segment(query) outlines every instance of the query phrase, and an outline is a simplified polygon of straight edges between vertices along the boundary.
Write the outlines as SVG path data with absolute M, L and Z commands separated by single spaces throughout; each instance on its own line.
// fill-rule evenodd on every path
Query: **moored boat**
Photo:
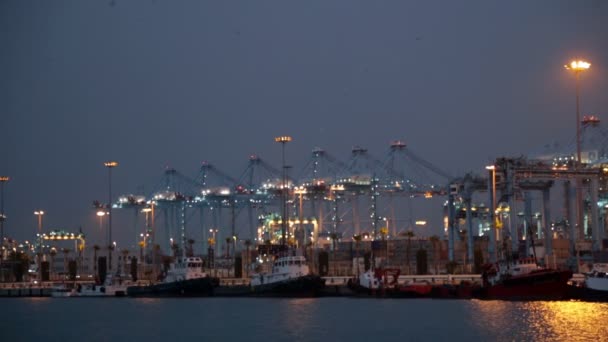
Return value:
M 590 272 L 584 274 L 584 281 L 581 283 L 571 283 L 569 288 L 570 294 L 570 298 L 573 299 L 587 301 L 601 301 L 603 302 L 608 301 L 608 264 L 604 263 L 594 263 Z
M 317 275 L 311 273 L 308 265 L 304 256 L 282 256 L 273 261 L 270 272 L 260 272 L 255 274 L 251 277 L 250 288 L 250 295 L 257 296 L 303 297 L 314 297 L 319 296 L 325 285 L 324 279 Z
M 482 273 L 482 287 L 474 292 L 474 297 L 481 299 L 526 300 L 550 300 L 565 299 L 569 297 L 568 282 L 572 276 L 572 272 L 568 270 L 559 270 L 547 268 L 539 266 L 534 258 L 524 258 L 487 265 Z
M 203 263 L 201 257 L 181 257 L 172 263 L 163 280 L 154 284 L 142 286 L 131 286 L 127 287 L 127 295 L 134 297 L 164 297 L 187 296 L 195 297 L 198 296 L 212 296 L 215 288 L 219 285 L 219 279 L 211 276 L 204 272 L 202 267 Z
M 76 289 L 73 287 L 63 284 L 53 287 L 50 293 L 51 298 L 52 297 L 58 298 L 75 297 L 77 294 Z
M 372 270 L 368 270 L 352 280 L 349 284 L 354 293 L 361 295 L 367 295 L 396 298 L 423 298 L 430 297 L 433 293 L 433 285 L 425 281 L 411 281 L 404 283 L 399 283 L 400 270 L 391 268 L 380 268 Z
M 75 288 L 75 292 L 74 296 L 79 297 L 122 297 L 126 296 L 128 286 L 120 280 L 114 281 L 111 276 L 107 276 L 103 284 L 78 284 Z

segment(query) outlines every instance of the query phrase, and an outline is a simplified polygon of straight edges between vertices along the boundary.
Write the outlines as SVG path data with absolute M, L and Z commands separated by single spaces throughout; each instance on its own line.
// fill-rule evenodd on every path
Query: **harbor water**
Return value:
M 608 339 L 608 303 L 590 303 L 571 301 L 509 302 L 503 301 L 413 299 L 405 300 L 358 298 L 307 298 L 303 299 L 233 298 L 165 298 L 161 299 L 107 298 L 0 298 L 0 336 L 3 341 L 247 341 L 499 341 L 584 341 Z

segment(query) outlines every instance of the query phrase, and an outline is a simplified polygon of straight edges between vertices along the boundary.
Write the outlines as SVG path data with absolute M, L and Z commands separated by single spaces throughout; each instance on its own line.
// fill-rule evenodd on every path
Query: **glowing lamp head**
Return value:
M 570 64 L 565 65 L 565 68 L 569 70 L 578 71 L 576 72 L 587 70 L 591 65 L 591 64 L 585 61 L 579 60 L 574 60 L 570 62 Z
M 114 161 L 107 161 L 109 162 L 104 162 L 104 166 L 108 167 L 109 168 L 115 167 L 118 166 L 118 162 Z
M 290 136 L 278 136 L 280 137 L 275 137 L 275 142 L 286 143 L 291 141 L 292 139 L 292 137 Z

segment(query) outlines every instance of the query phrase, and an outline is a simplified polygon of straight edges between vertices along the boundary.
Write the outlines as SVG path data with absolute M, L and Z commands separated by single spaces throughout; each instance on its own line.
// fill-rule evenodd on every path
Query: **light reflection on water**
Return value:
M 0 339 L 19 336 L 19 340 L 47 340 L 76 341 L 85 333 L 88 341 L 126 341 L 135 340 L 158 341 L 186 340 L 199 341 L 324 341 L 506 341 L 575 341 L 608 340 L 608 303 L 560 302 L 519 302 L 463 300 L 332 298 L 287 299 L 253 298 L 118 298 L 111 299 L 92 298 L 0 298 Z
M 483 331 L 489 336 L 493 336 L 500 340 L 551 341 L 577 341 L 604 340 L 608 339 L 608 326 L 604 323 L 608 322 L 608 303 L 591 303 L 571 301 L 508 302 L 504 301 L 472 301 L 472 313 L 476 327 Z
M 315 327 L 314 318 L 314 314 L 318 309 L 319 301 L 313 298 L 299 298 L 297 299 L 292 299 L 286 302 L 286 305 L 282 307 L 285 312 L 281 315 L 284 319 L 287 327 L 288 325 L 290 334 L 297 340 L 302 340 L 308 335 L 307 332 L 320 327 Z

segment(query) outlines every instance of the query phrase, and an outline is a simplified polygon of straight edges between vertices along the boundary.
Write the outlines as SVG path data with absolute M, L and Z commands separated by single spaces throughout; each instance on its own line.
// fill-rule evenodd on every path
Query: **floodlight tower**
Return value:
M 285 147 L 286 143 L 291 142 L 293 138 L 290 136 L 280 136 L 275 138 L 275 142 L 282 144 L 282 164 L 281 199 L 282 218 L 281 223 L 281 245 L 285 247 L 286 241 L 286 235 L 288 218 L 288 214 L 286 202 L 286 197 L 287 186 L 286 181 L 287 177 L 286 175 L 285 154 Z
M 119 162 L 113 161 L 104 162 L 104 166 L 108 168 L 108 193 L 109 197 L 108 202 L 108 216 L 109 214 L 108 221 L 108 242 L 109 264 L 109 270 L 112 271 L 112 252 L 113 248 L 112 233 L 112 168 L 117 167 Z
M 577 170 L 580 166 L 582 161 L 581 158 L 581 137 L 580 102 L 580 74 L 591 66 L 591 64 L 582 60 L 574 60 L 569 63 L 571 64 L 564 65 L 565 69 L 574 71 L 575 79 L 576 105 L 576 144 Z M 583 228 L 582 190 L 581 179 L 576 177 L 576 219 L 576 224 L 578 227 L 579 240 L 583 235 Z

